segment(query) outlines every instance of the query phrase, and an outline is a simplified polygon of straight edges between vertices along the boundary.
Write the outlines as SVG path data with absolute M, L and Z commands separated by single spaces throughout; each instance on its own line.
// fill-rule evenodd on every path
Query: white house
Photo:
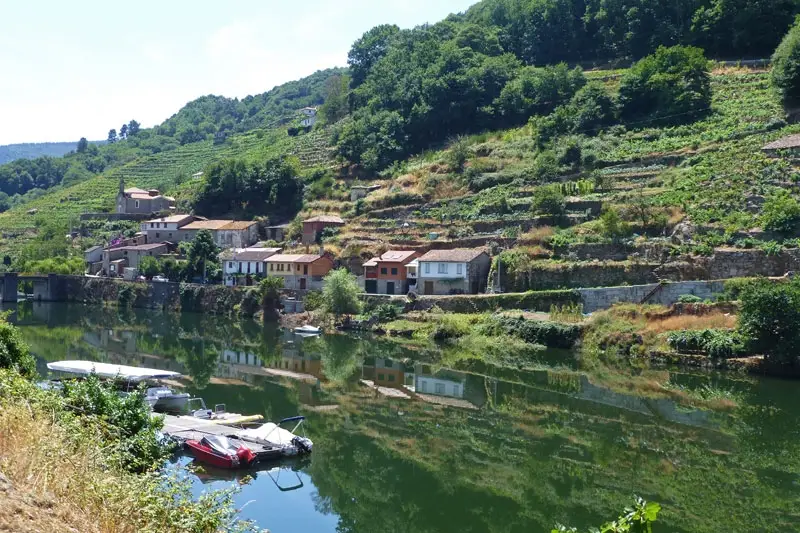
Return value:
M 301 127 L 312 127 L 316 123 L 317 119 L 317 108 L 313 107 L 306 107 L 299 110 L 304 116 L 301 122 Z
M 432 250 L 418 259 L 417 274 L 417 290 L 426 295 L 469 294 L 475 294 L 485 289 L 491 262 L 489 255 L 483 249 L 455 249 L 451 250 Z
M 264 276 L 266 271 L 266 259 L 273 256 L 282 250 L 279 248 L 241 248 L 226 251 L 219 255 L 223 266 L 223 281 L 225 285 L 232 286 L 239 284 L 244 284 L 248 276 L 252 279 Z

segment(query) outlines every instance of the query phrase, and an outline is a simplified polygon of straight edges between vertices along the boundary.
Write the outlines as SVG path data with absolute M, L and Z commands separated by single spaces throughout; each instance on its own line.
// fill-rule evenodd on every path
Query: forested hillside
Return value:
M 70 151 L 75 149 L 76 142 L 46 142 L 42 143 L 27 143 L 13 144 L 0 146 L 0 165 L 4 164 L 17 159 L 31 159 L 42 156 L 59 157 L 64 155 Z
M 503 243 L 512 271 L 527 272 L 539 261 L 553 261 L 565 246 L 586 242 L 615 242 L 636 235 L 655 237 L 672 231 L 678 223 L 689 220 L 707 226 L 684 251 L 698 254 L 722 243 L 745 242 L 748 231 L 762 224 L 760 209 L 734 216 L 710 202 L 707 191 L 716 190 L 727 205 L 740 205 L 744 197 L 769 200 L 780 192 L 772 183 L 791 178 L 791 170 L 762 157 L 758 150 L 762 143 L 796 129 L 787 125 L 779 94 L 771 86 L 769 69 L 726 67 L 707 58 L 770 57 L 800 9 L 800 0 L 680 0 L 676 2 L 596 0 L 485 0 L 436 24 L 407 29 L 385 24 L 369 30 L 350 48 L 347 69 L 329 69 L 241 100 L 209 95 L 193 100 L 158 127 L 143 129 L 134 120 L 110 132 L 107 146 L 78 143 L 74 154 L 54 159 L 42 158 L 0 166 L 0 210 L 0 229 L 8 236 L 0 245 L 14 256 L 36 259 L 44 235 L 63 233 L 83 211 L 111 210 L 118 178 L 139 187 L 157 187 L 178 197 L 180 208 L 209 216 L 255 217 L 280 222 L 318 212 L 336 212 L 348 219 L 348 226 L 325 243 L 343 257 L 368 255 L 381 246 L 426 246 L 425 234 L 447 235 L 447 246 Z M 311 133 L 291 128 L 300 107 L 320 106 L 319 121 Z M 381 186 L 379 191 L 358 202 L 349 202 L 348 189 L 354 182 Z M 597 210 L 588 216 L 575 216 L 588 201 Z M 548 226 L 541 235 L 527 235 L 532 224 Z M 735 171 L 744 167 L 751 173 L 745 181 Z M 401 233 L 395 225 L 399 218 L 409 223 Z M 89 229 L 95 242 L 106 233 Z M 190 177 L 205 169 L 204 178 Z

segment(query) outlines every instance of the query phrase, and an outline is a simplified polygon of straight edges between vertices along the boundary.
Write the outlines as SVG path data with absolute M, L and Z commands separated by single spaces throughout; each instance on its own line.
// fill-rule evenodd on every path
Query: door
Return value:
M 301 278 L 300 281 L 300 290 L 305 290 L 306 288 L 306 278 Z
M 424 284 L 424 294 L 428 295 L 432 295 L 434 291 L 434 282 L 430 281 L 425 281 Z
M 373 279 L 368 279 L 366 280 L 365 281 L 365 292 L 371 294 L 377 294 L 377 280 Z
M 387 282 L 386 285 L 386 294 L 394 295 L 395 293 L 395 282 Z

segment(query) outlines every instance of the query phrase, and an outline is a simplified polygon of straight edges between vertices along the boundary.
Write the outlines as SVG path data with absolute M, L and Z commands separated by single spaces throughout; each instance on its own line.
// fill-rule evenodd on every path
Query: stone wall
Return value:
M 517 292 L 586 287 L 607 287 L 628 284 L 639 285 L 658 281 L 653 271 L 657 268 L 658 264 L 622 262 L 535 262 L 527 271 L 510 274 L 501 273 L 503 288 L 509 292 Z
M 579 289 L 585 313 L 589 313 L 608 308 L 617 303 L 641 303 L 644 298 L 653 293 L 646 303 L 652 304 L 671 305 L 677 302 L 681 295 L 694 295 L 702 299 L 712 299 L 718 294 L 724 293 L 724 281 L 694 281 L 614 287 Z
M 791 271 L 800 271 L 800 249 L 787 249 L 776 255 L 767 255 L 762 249 L 719 249 L 710 257 L 684 257 L 678 260 L 667 263 L 655 270 L 662 279 L 675 281 L 694 280 L 725 279 L 741 277 L 779 277 Z

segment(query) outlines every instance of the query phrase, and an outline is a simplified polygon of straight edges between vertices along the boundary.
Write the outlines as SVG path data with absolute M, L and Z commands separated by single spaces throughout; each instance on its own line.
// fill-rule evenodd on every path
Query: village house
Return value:
M 139 263 L 143 257 L 158 257 L 165 254 L 169 251 L 169 245 L 166 243 L 154 243 L 149 244 L 122 246 L 107 248 L 103 250 L 102 262 L 103 266 L 102 270 L 106 275 L 114 277 L 117 276 L 128 277 L 126 271 L 131 270 L 135 272 L 139 267 Z
M 473 294 L 485 291 L 491 260 L 490 256 L 482 249 L 455 249 L 451 250 L 432 250 L 418 259 L 418 290 L 425 295 Z
M 364 263 L 364 291 L 371 294 L 387 294 L 394 295 L 407 293 L 409 289 L 407 270 L 407 265 L 421 254 L 415 251 L 387 251 L 379 257 L 373 258 Z
M 284 254 L 277 254 L 266 259 L 267 271 L 267 276 L 281 276 L 284 280 L 284 288 L 295 290 L 317 290 L 322 288 L 324 276 L 332 270 L 334 265 L 333 260 L 327 255 L 306 254 L 302 255 Z
M 303 117 L 301 121 L 301 127 L 308 128 L 312 127 L 316 124 L 317 118 L 317 114 L 318 110 L 314 107 L 306 107 L 299 110 Z
M 254 279 L 264 277 L 266 269 L 266 259 L 280 252 L 281 248 L 271 248 L 251 247 L 253 248 L 233 249 L 225 251 L 220 254 L 220 258 L 223 269 L 223 283 L 228 286 L 243 285 L 250 285 Z
M 157 189 L 145 190 L 137 188 L 125 188 L 123 179 L 120 179 L 119 185 L 119 189 L 116 200 L 116 212 L 119 214 L 153 214 L 168 211 L 174 208 L 175 200 L 174 198 L 162 195 Z
M 142 231 L 147 237 L 147 243 L 192 241 L 200 230 L 207 230 L 212 233 L 216 245 L 222 248 L 244 248 L 258 242 L 258 223 L 254 221 L 208 220 L 195 216 L 182 214 L 150 220 L 142 224 Z
M 341 218 L 337 216 L 323 215 L 319 216 L 316 216 L 303 221 L 303 232 L 302 243 L 307 245 L 317 243 L 323 230 L 330 227 L 340 227 L 345 225 L 345 221 Z

